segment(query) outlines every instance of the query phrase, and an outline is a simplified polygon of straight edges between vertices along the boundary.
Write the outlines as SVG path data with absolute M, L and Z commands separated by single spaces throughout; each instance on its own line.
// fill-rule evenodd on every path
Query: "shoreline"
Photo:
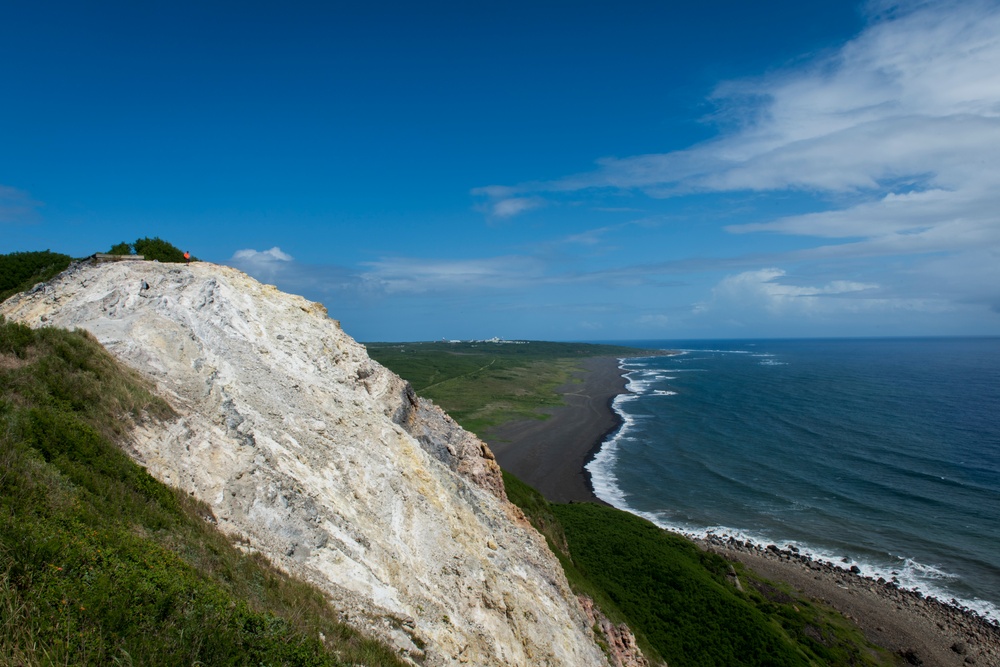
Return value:
M 593 475 L 588 467 L 602 450 L 609 439 L 621 429 L 625 422 L 621 416 L 614 408 L 614 403 L 617 397 L 625 393 L 629 393 L 625 388 L 627 385 L 627 379 L 623 385 L 623 390 L 621 393 L 611 397 L 606 402 L 606 407 L 609 412 L 614 415 L 615 424 L 609 428 L 596 439 L 591 447 L 587 452 L 583 466 L 583 474 L 589 491 L 596 501 L 602 504 L 610 504 L 605 501 L 596 495 L 596 490 L 593 483 Z M 622 376 L 624 380 L 624 370 Z
M 870 641 L 904 658 L 905 663 L 951 667 L 986 665 L 1000 667 L 1000 627 L 997 622 L 970 609 L 900 587 L 891 582 L 869 578 L 845 568 L 786 549 L 711 534 L 703 538 L 691 538 L 703 548 L 739 562 L 763 578 L 787 584 L 808 599 L 821 601 L 856 623 Z M 592 502 L 608 504 L 596 496 L 587 466 L 599 452 L 609 436 L 622 427 L 623 421 L 612 405 L 617 396 L 628 392 L 620 357 L 597 357 L 584 360 L 582 384 L 571 383 L 558 388 L 568 404 L 547 411 L 549 419 L 511 422 L 488 430 L 486 439 L 501 466 L 538 490 L 549 502 Z
M 606 504 L 595 495 L 589 472 L 585 467 L 600 450 L 606 438 L 622 426 L 621 418 L 611 405 L 617 396 L 627 392 L 625 378 L 618 357 L 592 357 L 581 360 L 582 372 L 574 376 L 579 382 L 571 382 L 557 388 L 567 405 L 543 410 L 548 419 L 516 420 L 488 429 L 484 438 L 501 466 L 537 490 L 550 502 L 588 502 Z

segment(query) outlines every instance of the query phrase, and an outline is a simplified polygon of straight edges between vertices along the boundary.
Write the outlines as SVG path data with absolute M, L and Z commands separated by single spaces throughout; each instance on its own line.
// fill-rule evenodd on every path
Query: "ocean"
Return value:
M 783 547 L 789 545 L 846 569 L 856 564 L 865 576 L 897 581 L 900 586 L 968 607 L 994 621 L 1000 620 L 1000 338 L 939 338 L 931 339 L 871 339 L 629 342 L 643 348 L 678 350 L 677 356 L 623 359 L 629 390 L 613 402 L 624 423 L 588 465 L 596 495 L 610 504 L 642 516 L 663 527 L 697 537 L 711 533 Z

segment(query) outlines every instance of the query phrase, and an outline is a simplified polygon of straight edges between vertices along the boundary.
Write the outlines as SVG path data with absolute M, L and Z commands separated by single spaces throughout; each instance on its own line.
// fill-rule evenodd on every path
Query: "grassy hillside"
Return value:
M 563 400 L 554 389 L 572 380 L 580 359 L 597 356 L 626 356 L 656 352 L 618 346 L 530 341 L 523 343 L 500 343 L 478 342 L 370 343 L 366 344 L 370 356 L 409 381 L 420 395 L 446 407 L 448 413 L 467 429 L 479 433 L 491 426 L 514 419 L 545 418 L 539 409 L 561 405 Z
M 760 579 L 737 564 L 735 568 L 744 589 L 738 591 L 729 576 L 731 564 L 718 555 L 702 551 L 691 540 L 666 532 L 646 520 L 610 507 L 587 503 L 553 504 L 508 473 L 503 474 L 509 498 L 520 507 L 545 536 L 562 563 L 571 585 L 578 593 L 589 594 L 614 622 L 624 622 L 636 633 L 640 646 L 648 656 L 665 659 L 671 667 L 889 666 L 899 664 L 893 655 L 868 643 L 856 627 L 835 611 L 797 596 L 786 587 Z
M 896 658 L 868 643 L 854 625 L 833 610 L 798 597 L 782 585 L 762 580 L 735 564 L 743 590 L 738 590 L 728 576 L 731 564 L 717 555 L 704 552 L 691 541 L 662 530 L 651 523 L 614 508 L 587 503 L 557 504 L 547 502 L 538 492 L 505 471 L 504 478 L 509 499 L 520 507 L 544 536 L 562 564 L 573 590 L 590 596 L 613 622 L 627 622 L 647 656 L 664 659 L 672 667 L 760 667 L 896 665 Z M 481 432 L 481 421 L 467 417 L 476 414 L 476 405 L 496 401 L 496 395 L 517 396 L 519 376 L 509 365 L 553 378 L 584 356 L 629 354 L 627 348 L 572 346 L 573 354 L 564 356 L 561 344 L 542 344 L 523 353 L 501 349 L 529 346 L 455 347 L 445 343 L 396 345 L 390 354 L 381 346 L 368 346 L 374 357 L 412 383 L 420 395 L 431 397 L 468 429 Z M 520 411 L 555 402 L 555 381 L 530 383 L 524 388 Z M 492 411 L 495 420 L 516 411 Z M 447 393 L 434 392 L 443 383 L 450 389 Z M 525 354 L 523 365 L 517 366 L 518 354 Z
M 37 330 L 0 321 L 0 665 L 400 665 L 391 650 L 339 624 L 321 592 L 274 570 L 263 558 L 242 553 L 214 528 L 209 508 L 156 481 L 112 444 L 136 421 L 170 417 L 171 407 L 150 393 L 141 378 L 119 366 L 88 334 L 50 329 Z

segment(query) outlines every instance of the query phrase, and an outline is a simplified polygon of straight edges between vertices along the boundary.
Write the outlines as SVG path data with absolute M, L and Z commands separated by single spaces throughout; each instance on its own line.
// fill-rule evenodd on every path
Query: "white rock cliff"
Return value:
M 0 304 L 0 314 L 31 325 L 86 329 L 120 360 L 150 378 L 181 416 L 165 426 L 149 424 L 136 429 L 131 453 L 155 476 L 209 503 L 222 530 L 324 590 L 349 623 L 389 641 L 413 662 L 429 665 L 606 665 L 585 615 L 543 539 L 506 500 L 498 468 L 487 446 L 377 363 L 328 316 L 323 306 L 259 283 L 235 269 L 204 263 L 185 265 L 124 261 L 105 264 L 79 263 L 51 282 Z

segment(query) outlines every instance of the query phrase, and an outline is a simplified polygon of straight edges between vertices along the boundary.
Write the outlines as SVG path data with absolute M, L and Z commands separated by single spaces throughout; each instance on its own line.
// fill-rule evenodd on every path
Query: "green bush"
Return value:
M 797 596 L 785 586 L 761 579 L 737 565 L 745 592 L 738 591 L 727 578 L 731 564 L 715 554 L 702 551 L 696 544 L 628 513 L 606 506 L 586 503 L 558 504 L 549 503 L 535 490 L 505 471 L 504 480 L 508 498 L 522 509 L 535 527 L 544 535 L 562 565 L 573 591 L 590 596 L 601 610 L 615 623 L 626 623 L 636 636 L 641 650 L 655 663 L 664 657 L 671 667 L 694 665 L 763 665 L 860 666 L 895 665 L 892 655 L 868 643 L 856 626 L 832 609 Z
M 805 666 L 810 662 L 793 647 L 771 621 L 725 580 L 728 563 L 718 556 L 701 551 L 693 542 L 662 530 L 646 520 L 613 508 L 592 504 L 553 505 L 566 534 L 574 562 L 585 575 L 603 588 L 632 623 L 643 629 L 647 638 L 672 667 L 693 666 Z
M 132 243 L 123 242 L 113 245 L 107 254 L 116 255 L 128 255 L 133 254 L 142 255 L 144 259 L 162 262 L 179 263 L 185 262 L 184 252 L 168 242 L 158 237 L 151 238 L 143 237 Z

